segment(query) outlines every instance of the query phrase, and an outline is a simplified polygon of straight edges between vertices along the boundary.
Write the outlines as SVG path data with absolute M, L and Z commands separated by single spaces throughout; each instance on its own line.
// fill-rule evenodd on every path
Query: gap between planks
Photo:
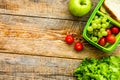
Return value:
M 0 50 L 0 53 L 10 54 L 21 55 L 29 56 L 33 56 L 40 57 L 38 56 L 43 57 L 44 57 L 48 58 L 46 57 L 51 58 L 55 58 L 66 59 L 79 60 L 84 60 L 80 58 L 65 57 L 53 56 L 41 55 L 36 55 L 27 53 L 29 54 L 24 53 L 26 54 L 14 53 L 16 52 L 12 53 L 14 52 L 11 52 L 7 51 L 9 52 Z
M 11 14 L 4 13 L 0 13 L 0 15 L 5 15 L 12 16 L 16 16 L 27 17 L 36 18 L 40 18 L 53 19 L 63 20 L 74 21 L 79 21 L 86 22 L 86 20 L 82 19 L 84 20 L 74 19 L 69 19 L 59 18 L 55 17 L 57 18 L 52 17 L 48 17 L 36 16 L 24 15 Z

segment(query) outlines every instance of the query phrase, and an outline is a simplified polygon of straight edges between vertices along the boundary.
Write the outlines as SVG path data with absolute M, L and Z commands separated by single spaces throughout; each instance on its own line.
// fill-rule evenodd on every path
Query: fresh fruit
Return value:
M 116 42 L 116 36 L 115 38 L 116 34 L 118 34 L 120 31 L 120 30 L 117 26 L 113 26 L 110 21 L 111 20 L 107 19 L 107 17 L 96 15 L 95 16 L 91 22 L 87 29 L 88 36 L 92 41 L 97 43 L 102 46 L 104 46 L 108 44 L 106 43 L 110 44 L 108 43 L 112 44 Z
M 95 15 L 95 16 L 90 24 L 90 25 L 87 29 L 89 36 L 92 41 L 97 42 L 98 42 L 98 40 L 97 38 L 102 38 L 103 36 L 107 36 L 108 35 L 108 31 L 107 33 L 106 29 L 109 28 L 110 23 L 108 19 L 107 18 L 107 17 Z M 96 40 L 97 40 L 97 41 L 96 41 Z
M 92 41 L 97 42 L 98 38 L 97 40 L 97 37 L 92 37 Z
M 114 34 L 118 34 L 119 32 L 119 28 L 115 26 L 114 25 L 111 29 L 112 33 Z
M 106 37 L 106 41 L 112 44 L 115 43 L 116 39 L 114 35 L 109 35 L 107 36 Z
M 108 27 L 105 22 L 104 24 L 103 22 L 102 27 L 106 29 Z
M 74 37 L 71 35 L 67 35 L 65 38 L 66 43 L 68 44 L 72 44 L 74 41 Z M 76 42 L 74 46 L 74 49 L 77 51 L 81 51 L 83 48 L 83 46 L 81 42 Z
M 101 21 L 103 22 L 101 23 L 106 23 L 107 18 L 105 17 L 104 18 L 103 17 Z
M 68 44 L 72 44 L 74 41 L 74 37 L 71 35 L 67 35 L 65 38 L 66 43 Z
M 80 17 L 85 15 L 91 10 L 91 6 L 92 6 L 91 0 L 71 0 L 69 1 L 69 5 L 68 8 L 69 6 L 69 11 L 75 16 L 76 16 Z
M 100 38 L 100 40 L 98 42 L 99 45 L 104 46 L 105 46 L 106 42 L 106 41 L 105 37 L 104 37 Z
M 97 28 L 97 24 L 95 23 L 92 24 L 93 29 L 96 29 Z
M 92 27 L 88 27 L 87 31 L 88 30 L 90 32 L 94 31 L 93 30 L 93 28 Z
M 107 36 L 107 32 L 105 31 L 103 31 L 102 34 L 102 36 Z
M 74 49 L 77 51 L 81 51 L 83 48 L 83 46 L 81 42 L 76 42 L 74 46 Z
M 101 38 L 102 37 L 102 33 L 100 32 L 98 32 L 98 37 Z
M 102 32 L 106 30 L 103 28 L 100 29 L 101 33 Z
M 108 28 L 107 30 L 106 28 L 107 36 L 112 34 L 111 30 Z

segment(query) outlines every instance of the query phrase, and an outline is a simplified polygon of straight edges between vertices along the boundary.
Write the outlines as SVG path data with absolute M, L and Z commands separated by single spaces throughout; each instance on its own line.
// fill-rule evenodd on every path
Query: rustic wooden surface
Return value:
M 91 57 L 98 58 L 110 55 L 120 55 L 120 44 L 116 49 L 116 50 L 111 53 L 107 53 L 107 54 L 99 50 L 93 46 L 83 39 L 82 34 L 83 29 L 91 13 L 94 9 L 96 5 L 98 2 L 98 0 L 91 0 L 93 5 L 91 10 L 89 14 L 83 17 L 79 18 L 71 15 L 68 10 L 68 4 L 69 0 L 0 0 L 0 53 L 0 80 L 76 80 L 73 76 L 73 70 L 78 67 L 81 61 L 85 58 L 93 58 Z M 64 40 L 64 38 L 68 33 L 74 34 L 76 39 L 75 41 L 79 41 L 79 40 L 83 43 L 84 47 L 84 50 L 80 52 L 76 52 L 73 48 L 74 44 L 72 45 L 67 45 Z

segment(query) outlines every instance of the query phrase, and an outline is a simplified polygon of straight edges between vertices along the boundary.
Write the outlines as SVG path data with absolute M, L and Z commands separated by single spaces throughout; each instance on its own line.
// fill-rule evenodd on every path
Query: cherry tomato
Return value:
M 77 51 L 81 51 L 83 48 L 83 46 L 81 42 L 76 42 L 74 46 L 74 49 Z
M 100 38 L 100 40 L 98 42 L 99 45 L 104 46 L 105 46 L 106 42 L 106 38 L 104 37 Z
M 107 35 L 111 35 L 112 34 L 111 29 L 106 29 L 107 33 Z
M 74 41 L 74 37 L 71 35 L 67 35 L 65 38 L 66 43 L 68 44 L 72 44 Z
M 109 35 L 106 37 L 106 41 L 112 44 L 115 43 L 116 39 L 114 35 Z
M 113 26 L 111 29 L 112 33 L 114 34 L 118 34 L 119 32 L 119 28 L 117 26 Z

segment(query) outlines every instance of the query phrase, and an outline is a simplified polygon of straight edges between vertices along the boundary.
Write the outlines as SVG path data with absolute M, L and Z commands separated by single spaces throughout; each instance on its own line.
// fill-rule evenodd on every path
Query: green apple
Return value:
M 76 16 L 80 17 L 85 15 L 91 10 L 91 6 L 92 6 L 91 0 L 70 0 L 69 2 L 69 6 L 68 6 L 71 13 L 75 16 Z

